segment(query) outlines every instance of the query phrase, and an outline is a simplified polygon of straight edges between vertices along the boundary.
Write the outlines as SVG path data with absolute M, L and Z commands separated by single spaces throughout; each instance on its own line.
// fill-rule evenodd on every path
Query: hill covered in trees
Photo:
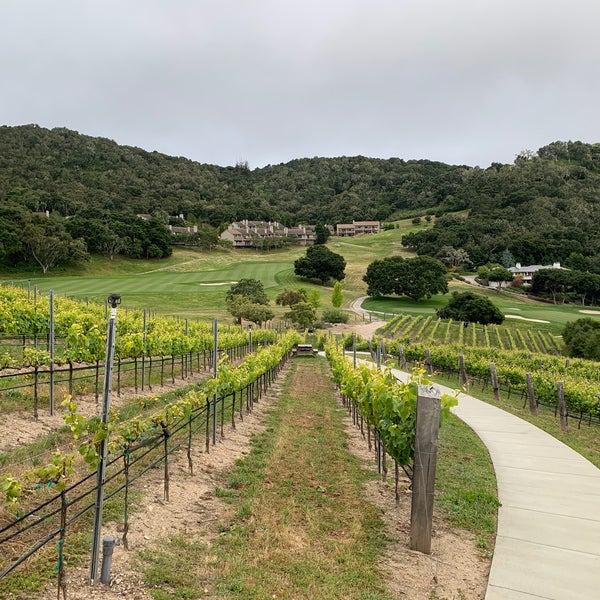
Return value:
M 86 136 L 67 129 L 46 129 L 33 125 L 16 127 L 0 127 L 0 200 L 17 202 L 35 211 L 49 210 L 68 216 L 90 207 L 150 214 L 157 210 L 184 215 L 216 226 L 239 219 L 276 220 L 287 225 L 320 220 L 332 223 L 371 219 L 385 220 L 397 210 L 411 209 L 414 213 L 438 205 L 460 185 L 465 168 L 428 161 L 385 160 L 357 157 L 298 159 L 288 163 L 251 170 L 244 163 L 234 167 L 219 167 L 117 144 L 111 140 Z
M 183 215 L 188 223 L 206 224 L 216 227 L 240 219 L 276 220 L 287 225 L 322 222 L 333 224 L 355 220 L 388 220 L 403 216 L 434 214 L 440 216 L 433 228 L 407 237 L 405 244 L 421 254 L 437 255 L 444 246 L 465 249 L 475 266 L 498 259 L 507 251 L 521 263 L 563 261 L 572 254 L 580 254 L 594 265 L 600 253 L 600 146 L 573 142 L 554 142 L 534 153 L 522 153 L 512 165 L 493 164 L 488 170 L 423 160 L 377 159 L 363 157 L 307 158 L 250 170 L 244 163 L 234 167 L 220 167 L 117 144 L 111 140 L 86 136 L 64 128 L 50 130 L 34 125 L 0 128 L 0 259 L 15 264 L 32 256 L 21 233 L 29 224 L 33 235 L 63 239 L 70 245 L 65 260 L 81 258 L 86 247 L 89 251 L 160 257 L 168 254 L 169 239 L 161 228 L 170 215 Z M 131 218 L 140 212 L 156 217 L 143 225 Z M 33 214 L 47 211 L 53 216 L 52 225 Z M 447 213 L 466 209 L 469 217 L 456 217 Z
M 464 249 L 475 266 L 494 261 L 512 267 L 517 260 L 523 264 L 548 264 L 571 261 L 573 269 L 600 271 L 600 144 L 591 145 L 578 142 L 555 142 L 538 150 L 537 154 L 521 153 L 512 165 L 494 164 L 486 170 L 472 169 L 466 172 L 459 194 L 458 205 L 469 207 L 468 218 L 447 214 L 440 218 L 432 229 L 407 235 L 403 239 L 403 244 L 421 254 L 437 256 L 444 246 Z

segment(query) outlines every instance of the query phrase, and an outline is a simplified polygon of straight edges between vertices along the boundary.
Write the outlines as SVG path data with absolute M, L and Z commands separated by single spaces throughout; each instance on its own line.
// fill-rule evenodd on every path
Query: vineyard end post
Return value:
M 90 572 L 90 581 L 93 586 L 97 578 L 99 558 L 103 507 L 103 490 L 106 468 L 108 444 L 108 440 L 105 436 L 100 443 L 99 454 L 100 458 L 97 470 L 97 477 L 95 507 Z M 102 413 L 101 418 L 103 424 L 107 425 L 109 420 L 110 398 L 115 340 L 116 321 L 117 307 L 121 300 L 121 296 L 117 294 L 111 294 L 107 300 L 111 307 L 107 330 L 107 334 Z
M 439 419 L 441 402 L 439 389 L 429 385 L 419 385 L 418 390 L 413 478 L 412 487 L 411 522 L 410 548 L 428 555 L 431 551 L 432 522 L 438 442 Z

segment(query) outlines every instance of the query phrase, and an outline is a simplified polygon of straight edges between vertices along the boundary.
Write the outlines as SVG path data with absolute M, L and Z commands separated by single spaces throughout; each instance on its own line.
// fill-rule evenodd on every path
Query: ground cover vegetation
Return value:
M 194 543 L 193 550 L 200 555 L 193 568 L 177 569 L 181 587 L 192 586 L 200 597 L 204 589 L 232 598 L 266 598 L 276 594 L 281 597 L 348 598 L 371 598 L 383 600 L 391 597 L 376 565 L 377 558 L 382 549 L 383 526 L 376 507 L 364 497 L 363 486 L 373 475 L 360 466 L 359 461 L 348 452 L 341 413 L 333 399 L 333 388 L 320 362 L 296 361 L 280 398 L 270 415 L 266 432 L 255 438 L 252 452 L 237 465 L 221 495 L 234 506 L 236 513 L 229 523 L 224 523 L 218 541 L 210 547 Z M 178 550 L 173 546 L 160 553 L 145 553 L 142 557 L 148 583 L 163 589 L 162 598 L 177 598 L 180 591 L 165 584 L 165 577 L 175 563 Z M 311 385 L 304 385 L 308 377 Z
M 398 540 L 386 537 L 380 511 L 367 493 L 369 482 L 379 476 L 348 450 L 349 442 L 345 424 L 323 360 L 294 361 L 277 404 L 272 407 L 265 432 L 254 438 L 251 452 L 234 467 L 225 486 L 216 490 L 233 507 L 235 514 L 220 525 L 221 534 L 214 544 L 191 541 L 177 535 L 158 551 L 141 553 L 140 561 L 147 583 L 156 589 L 155 596 L 165 599 L 184 596 L 201 597 L 208 592 L 234 598 L 295 597 L 382 599 L 396 597 L 387 586 L 394 577 L 381 569 L 381 559 L 388 556 L 389 546 Z M 487 451 L 475 435 L 456 419 L 450 418 L 441 430 L 436 502 L 454 526 L 466 528 L 477 536 L 480 548 L 489 550 L 495 527 L 495 480 Z M 194 557 L 191 567 L 179 559 L 182 553 Z M 457 457 L 466 455 L 471 459 L 456 467 Z
M 87 417 L 79 412 L 77 404 L 69 396 L 64 400 L 66 426 L 53 441 L 62 441 L 48 451 L 15 463 L 16 453 L 12 453 L 7 464 L 18 471 L 2 472 L 0 486 L 6 505 L 0 512 L 0 520 L 5 542 L 10 544 L 11 552 L 3 556 L 1 578 L 7 575 L 31 554 L 34 566 L 28 561 L 25 571 L 15 572 L 3 581 L 11 593 L 39 590 L 52 573 L 58 573 L 58 590 L 64 587 L 64 553 L 66 548 L 70 560 L 77 562 L 81 551 L 78 544 L 71 548 L 72 537 L 79 538 L 82 528 L 89 526 L 88 509 L 80 510 L 79 502 L 89 494 L 90 476 L 85 471 L 94 471 L 99 461 L 98 442 L 107 438 L 111 469 L 107 480 L 107 493 L 123 492 L 117 479 L 125 477 L 125 497 L 120 496 L 116 506 L 121 508 L 121 517 L 111 514 L 110 518 L 125 519 L 124 545 L 128 520 L 128 484 L 148 471 L 147 449 L 151 446 L 161 454 L 164 467 L 164 500 L 169 501 L 169 480 L 167 456 L 186 441 L 190 448 L 193 432 L 203 437 L 205 420 L 207 441 L 209 437 L 209 409 L 213 416 L 217 409 L 221 414 L 219 419 L 213 419 L 213 437 L 220 420 L 221 432 L 226 412 L 233 425 L 239 408 L 239 419 L 243 414 L 243 390 L 252 392 L 246 396 L 247 408 L 253 394 L 258 399 L 282 364 L 294 343 L 301 338 L 291 331 L 269 347 L 260 347 L 236 366 L 228 362 L 222 362 L 217 376 L 181 394 L 175 394 L 143 412 L 137 410 L 124 419 L 114 412 L 106 425 L 95 416 Z M 58 568 L 50 570 L 53 551 L 46 543 L 58 539 Z M 39 526 L 33 531 L 33 526 L 22 528 L 21 522 L 39 513 L 45 517 L 34 519 Z M 24 552 L 29 543 L 32 549 L 15 562 L 15 553 Z M 72 513 L 67 525 L 65 520 L 67 509 Z M 61 506 L 60 511 L 52 510 L 58 500 Z M 189 468 L 193 472 L 191 456 L 188 451 Z M 59 511 L 61 527 L 56 528 Z M 124 470 L 119 466 L 123 459 L 125 463 Z M 225 410 L 227 397 L 231 401 Z M 184 438 L 177 441 L 178 432 Z M 66 492 L 71 495 L 65 503 Z M 40 536 L 45 536 L 39 545 Z
M 186 405 L 202 403 L 201 396 L 196 391 L 183 398 L 178 397 L 174 402 L 168 404 L 157 413 L 144 418 L 137 410 L 135 418 L 131 422 L 127 421 L 120 423 L 113 433 L 112 447 L 119 447 L 119 435 L 125 436 L 126 444 L 130 446 L 135 436 L 139 437 L 144 435 L 144 422 L 154 430 L 172 431 L 176 428 L 174 424 L 179 417 L 186 416 Z M 78 416 L 76 404 L 69 402 L 70 412 L 68 419 L 71 435 L 74 431 L 82 443 L 79 446 L 79 453 L 83 454 L 86 461 L 93 466 L 97 459 L 97 449 L 96 444 L 97 436 L 103 434 L 96 419 L 86 420 Z M 46 480 L 51 481 L 58 491 L 62 490 L 74 473 L 72 469 L 74 458 L 74 453 L 62 453 L 55 450 L 49 467 L 43 466 L 37 466 L 31 472 L 31 478 L 28 474 L 26 480 L 42 481 L 41 489 L 45 489 Z M 231 371 L 223 367 L 220 371 L 219 380 L 215 385 L 209 386 L 209 391 L 204 393 L 209 397 L 213 396 L 213 391 L 218 394 L 231 392 L 244 379 Z M 18 479 L 11 476 L 3 480 L 3 489 L 13 506 L 19 503 L 23 487 Z M 381 549 L 381 540 L 374 529 L 372 536 L 374 554 L 368 557 L 363 554 L 364 547 L 361 540 L 361 560 L 367 559 L 370 565 Z M 44 573 L 52 571 L 52 561 L 44 557 L 44 566 L 35 581 L 28 580 L 34 587 L 43 585 Z M 80 560 L 80 549 L 77 545 L 77 551 L 68 544 L 71 559 L 76 562 Z M 361 585 L 378 587 L 381 583 L 376 579 L 366 578 Z M 353 481 L 354 486 L 360 486 L 360 480 L 353 480 L 353 474 L 342 468 L 343 475 Z M 151 553 L 149 561 L 154 564 L 161 559 L 161 553 Z M 314 431 L 310 427 L 310 451 L 314 453 Z M 260 363 L 255 360 L 249 359 L 248 364 L 252 370 L 260 367 Z M 355 587 L 356 566 L 353 562 L 350 566 L 353 576 L 353 584 Z M 321 408 L 323 404 L 323 398 L 321 393 L 315 401 Z M 334 503 L 339 515 L 339 495 L 335 495 Z M 24 580 L 19 579 L 15 588 L 10 588 L 17 590 Z M 340 585 L 337 578 L 330 589 Z M 172 587 L 173 579 L 169 576 L 168 587 Z M 307 580 L 305 572 L 302 579 L 304 585 Z M 82 547 L 87 545 L 83 535 L 82 542 Z M 352 511 L 359 515 L 363 515 L 363 511 Z M 323 517 L 330 521 L 329 512 Z M 367 573 L 373 573 L 372 569 L 365 568 Z M 17 289 L 17 293 L 24 295 L 24 291 Z M 329 473 L 328 487 L 332 485 Z M 381 598 L 388 597 L 383 590 Z M 317 562 L 313 568 L 321 569 Z M 327 461 L 327 469 L 331 468 L 331 464 Z M 307 560 L 318 561 L 311 556 Z M 339 552 L 344 552 L 346 547 L 342 547 Z M 327 549 L 331 552 L 331 546 L 327 544 Z M 228 577 L 227 586 L 232 581 Z M 117 439 L 113 438 L 116 430 Z M 324 494 L 329 489 L 324 487 Z M 247 374 L 250 379 L 254 376 Z M 319 525 L 321 534 L 323 529 Z M 319 585 L 313 581 L 312 585 Z M 346 590 L 343 597 L 347 597 Z M 338 594 L 331 597 L 340 597 Z M 42 563 L 36 563 L 39 567 Z M 156 578 L 156 572 L 152 575 Z M 316 490 L 321 494 L 321 490 Z M 84 550 L 81 555 L 85 555 Z

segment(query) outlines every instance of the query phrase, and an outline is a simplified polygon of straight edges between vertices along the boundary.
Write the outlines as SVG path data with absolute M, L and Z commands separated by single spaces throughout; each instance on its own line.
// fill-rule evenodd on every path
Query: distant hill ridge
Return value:
M 109 139 L 86 136 L 64 128 L 47 129 L 34 125 L 0 127 L 0 200 L 3 205 L 18 205 L 33 212 L 49 211 L 66 217 L 95 210 L 154 214 L 157 210 L 170 215 L 184 215 L 189 222 L 218 226 L 242 219 L 278 221 L 289 227 L 297 223 L 342 223 L 357 220 L 386 220 L 399 217 L 469 210 L 469 219 L 444 218 L 422 235 L 405 241 L 420 253 L 436 255 L 442 245 L 466 248 L 477 265 L 508 249 L 521 263 L 561 263 L 572 252 L 591 257 L 600 254 L 600 145 L 577 142 L 553 142 L 534 153 L 522 152 L 510 166 L 494 162 L 488 169 L 423 160 L 381 159 L 362 157 L 304 158 L 251 170 L 243 163 L 235 167 L 221 167 L 119 145 Z
M 355 220 L 385 220 L 398 210 L 416 213 L 438 205 L 458 186 L 469 167 L 448 165 L 427 160 L 375 159 L 360 156 L 354 157 L 297 159 L 288 163 L 250 170 L 244 164 L 234 167 L 220 167 L 118 144 L 108 139 L 83 135 L 65 128 L 45 129 L 34 124 L 16 127 L 0 126 L 0 198 L 17 200 L 37 211 L 57 211 L 63 215 L 73 214 L 83 206 L 98 206 L 141 213 L 151 213 L 158 209 L 174 214 L 194 215 L 199 220 L 216 225 L 242 219 L 277 220 L 288 226 L 298 222 L 351 222 Z

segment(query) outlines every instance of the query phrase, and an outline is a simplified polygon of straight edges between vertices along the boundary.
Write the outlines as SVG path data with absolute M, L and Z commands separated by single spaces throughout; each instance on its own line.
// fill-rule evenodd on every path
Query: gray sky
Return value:
M 536 149 L 554 140 L 600 142 L 600 0 L 5 0 L 0 0 L 0 64 L 1 68 L 0 125 L 37 124 L 44 127 L 66 127 L 88 135 L 107 137 L 118 143 L 226 166 L 246 159 L 252 168 L 303 157 L 357 155 L 376 157 L 425 158 L 456 164 L 488 166 L 492 162 L 512 162 L 521 149 Z

